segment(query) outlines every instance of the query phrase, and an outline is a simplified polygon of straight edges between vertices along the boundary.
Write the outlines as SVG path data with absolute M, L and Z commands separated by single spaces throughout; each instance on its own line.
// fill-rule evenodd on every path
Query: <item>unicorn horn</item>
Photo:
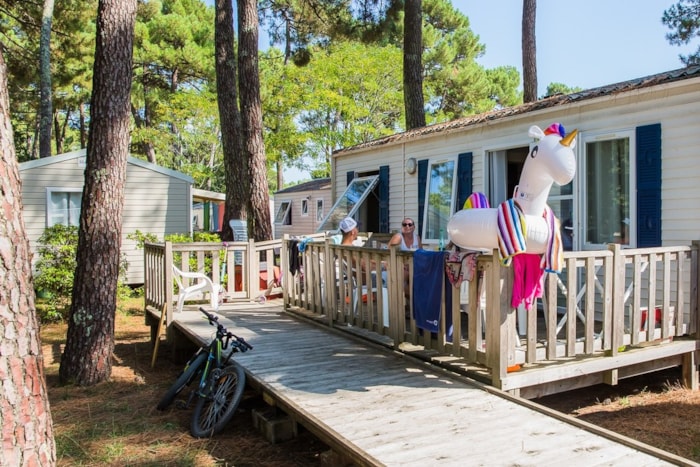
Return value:
M 569 133 L 566 137 L 562 138 L 559 143 L 564 146 L 569 147 L 572 142 L 577 134 L 579 130 L 575 129 L 573 131 Z

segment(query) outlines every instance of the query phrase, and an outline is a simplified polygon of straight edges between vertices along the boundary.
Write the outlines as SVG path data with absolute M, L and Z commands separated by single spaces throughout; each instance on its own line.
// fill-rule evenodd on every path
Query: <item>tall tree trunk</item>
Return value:
M 56 147 L 56 154 L 62 154 L 64 148 L 63 144 L 65 140 L 66 129 L 72 113 L 72 108 L 68 107 L 65 111 L 65 118 L 62 123 L 59 119 L 59 113 L 55 114 L 53 119 L 54 127 L 54 139 Z
M 53 12 L 54 8 L 54 0 L 44 0 L 40 41 L 40 158 L 51 157 L 51 135 L 53 120 L 52 97 L 52 85 L 50 59 L 51 54 L 50 45 Z
M 34 465 L 41 466 L 55 465 L 56 457 L 51 414 L 45 381 L 43 358 L 36 315 L 31 267 L 31 255 L 22 214 L 21 185 L 13 138 L 10 116 L 6 63 L 0 49 L 0 151 L 2 159 L 0 166 L 0 189 L 3 194 L 0 215 L 0 318 L 0 349 L 0 373 L 3 383 L 0 387 L 0 423 L 3 435 L 2 464 L 16 466 Z
M 536 0 L 523 0 L 522 27 L 522 55 L 523 77 L 524 102 L 533 102 L 537 100 L 537 77 L 536 54 Z
M 59 371 L 61 382 L 73 382 L 80 385 L 92 385 L 108 379 L 111 374 L 111 360 L 114 344 L 114 326 L 120 258 L 123 201 L 129 141 L 131 76 L 134 29 L 137 0 L 99 0 L 91 108 L 91 124 L 87 152 L 87 162 L 81 208 L 77 260 L 66 344 Z
M 233 13 L 232 0 L 216 0 L 215 37 L 215 45 L 217 98 L 220 120 L 223 156 L 225 173 L 226 192 L 224 222 L 222 229 L 222 238 L 227 241 L 235 238 L 228 222 L 233 219 L 246 219 L 249 184 L 247 174 L 248 161 L 243 154 L 241 140 L 242 136 L 241 127 L 241 118 L 238 105 L 237 78 L 237 68 L 234 45 L 235 39 L 233 24 Z
M 284 187 L 284 182 L 283 163 L 281 159 L 275 162 L 276 166 L 277 190 L 282 190 Z
M 405 0 L 404 31 L 403 77 L 404 81 L 404 99 L 406 118 L 406 128 L 409 129 L 422 127 L 426 125 L 423 90 L 422 49 L 422 0 Z
M 81 149 L 87 147 L 87 131 L 85 106 L 83 102 L 81 102 L 79 108 L 79 113 L 80 147 Z
M 272 235 L 265 149 L 263 140 L 262 117 L 258 63 L 258 28 L 259 20 L 256 0 L 238 0 L 239 26 L 239 84 L 241 107 L 241 124 L 244 147 L 243 151 L 249 162 L 248 169 L 250 185 L 250 193 L 248 219 L 248 227 L 249 237 L 257 241 L 272 240 Z

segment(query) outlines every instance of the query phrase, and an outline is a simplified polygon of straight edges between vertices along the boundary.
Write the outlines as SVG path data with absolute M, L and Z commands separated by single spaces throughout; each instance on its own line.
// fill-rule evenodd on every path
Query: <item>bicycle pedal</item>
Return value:
M 187 409 L 188 407 L 188 405 L 186 401 L 182 400 L 177 400 L 175 404 L 178 409 Z

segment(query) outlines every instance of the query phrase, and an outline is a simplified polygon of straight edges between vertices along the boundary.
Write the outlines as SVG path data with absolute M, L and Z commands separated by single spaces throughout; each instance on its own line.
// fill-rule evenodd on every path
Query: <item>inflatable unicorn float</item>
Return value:
M 447 232 L 451 241 L 462 249 L 488 251 L 498 250 L 503 265 L 510 265 L 512 260 L 521 253 L 534 254 L 543 271 L 560 273 L 562 246 L 558 220 L 546 202 L 553 183 L 564 185 L 572 181 L 575 175 L 576 163 L 574 153 L 577 129 L 567 135 L 563 126 L 555 122 L 543 131 L 537 126 L 530 127 L 528 135 L 538 140 L 532 147 L 526 159 L 513 197 L 495 208 L 489 208 L 487 198 L 481 193 L 472 193 L 465 203 L 464 209 L 457 212 L 448 221 Z

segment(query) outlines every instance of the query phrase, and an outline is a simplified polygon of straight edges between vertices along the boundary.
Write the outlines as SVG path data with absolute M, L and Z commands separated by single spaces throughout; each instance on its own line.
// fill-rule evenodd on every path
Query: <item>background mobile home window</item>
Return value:
M 316 220 L 317 222 L 321 222 L 323 220 L 324 214 L 323 210 L 324 206 L 324 200 L 322 199 L 317 199 L 316 202 Z
M 58 224 L 69 226 L 79 226 L 82 192 L 78 190 L 55 188 L 47 188 L 47 226 L 52 226 Z
M 455 172 L 457 167 L 456 160 L 452 159 L 433 162 L 430 162 L 428 174 L 426 195 L 427 197 L 425 205 L 424 227 L 422 237 L 424 241 L 438 241 L 442 240 L 447 244 L 446 226 L 454 210 L 454 199 L 456 176 Z
M 304 216 L 308 216 L 308 201 L 307 199 L 303 199 L 302 201 L 301 208 L 301 215 Z
M 274 223 L 284 225 L 291 225 L 292 221 L 291 210 L 291 201 L 282 201 L 278 210 L 275 217 Z
M 631 244 L 630 235 L 632 231 L 630 227 L 633 223 L 631 194 L 633 190 L 632 184 L 630 136 L 597 141 L 590 141 L 585 144 L 585 196 L 584 205 L 585 225 L 584 240 L 586 245 L 600 245 L 608 243 L 619 243 L 627 245 Z

